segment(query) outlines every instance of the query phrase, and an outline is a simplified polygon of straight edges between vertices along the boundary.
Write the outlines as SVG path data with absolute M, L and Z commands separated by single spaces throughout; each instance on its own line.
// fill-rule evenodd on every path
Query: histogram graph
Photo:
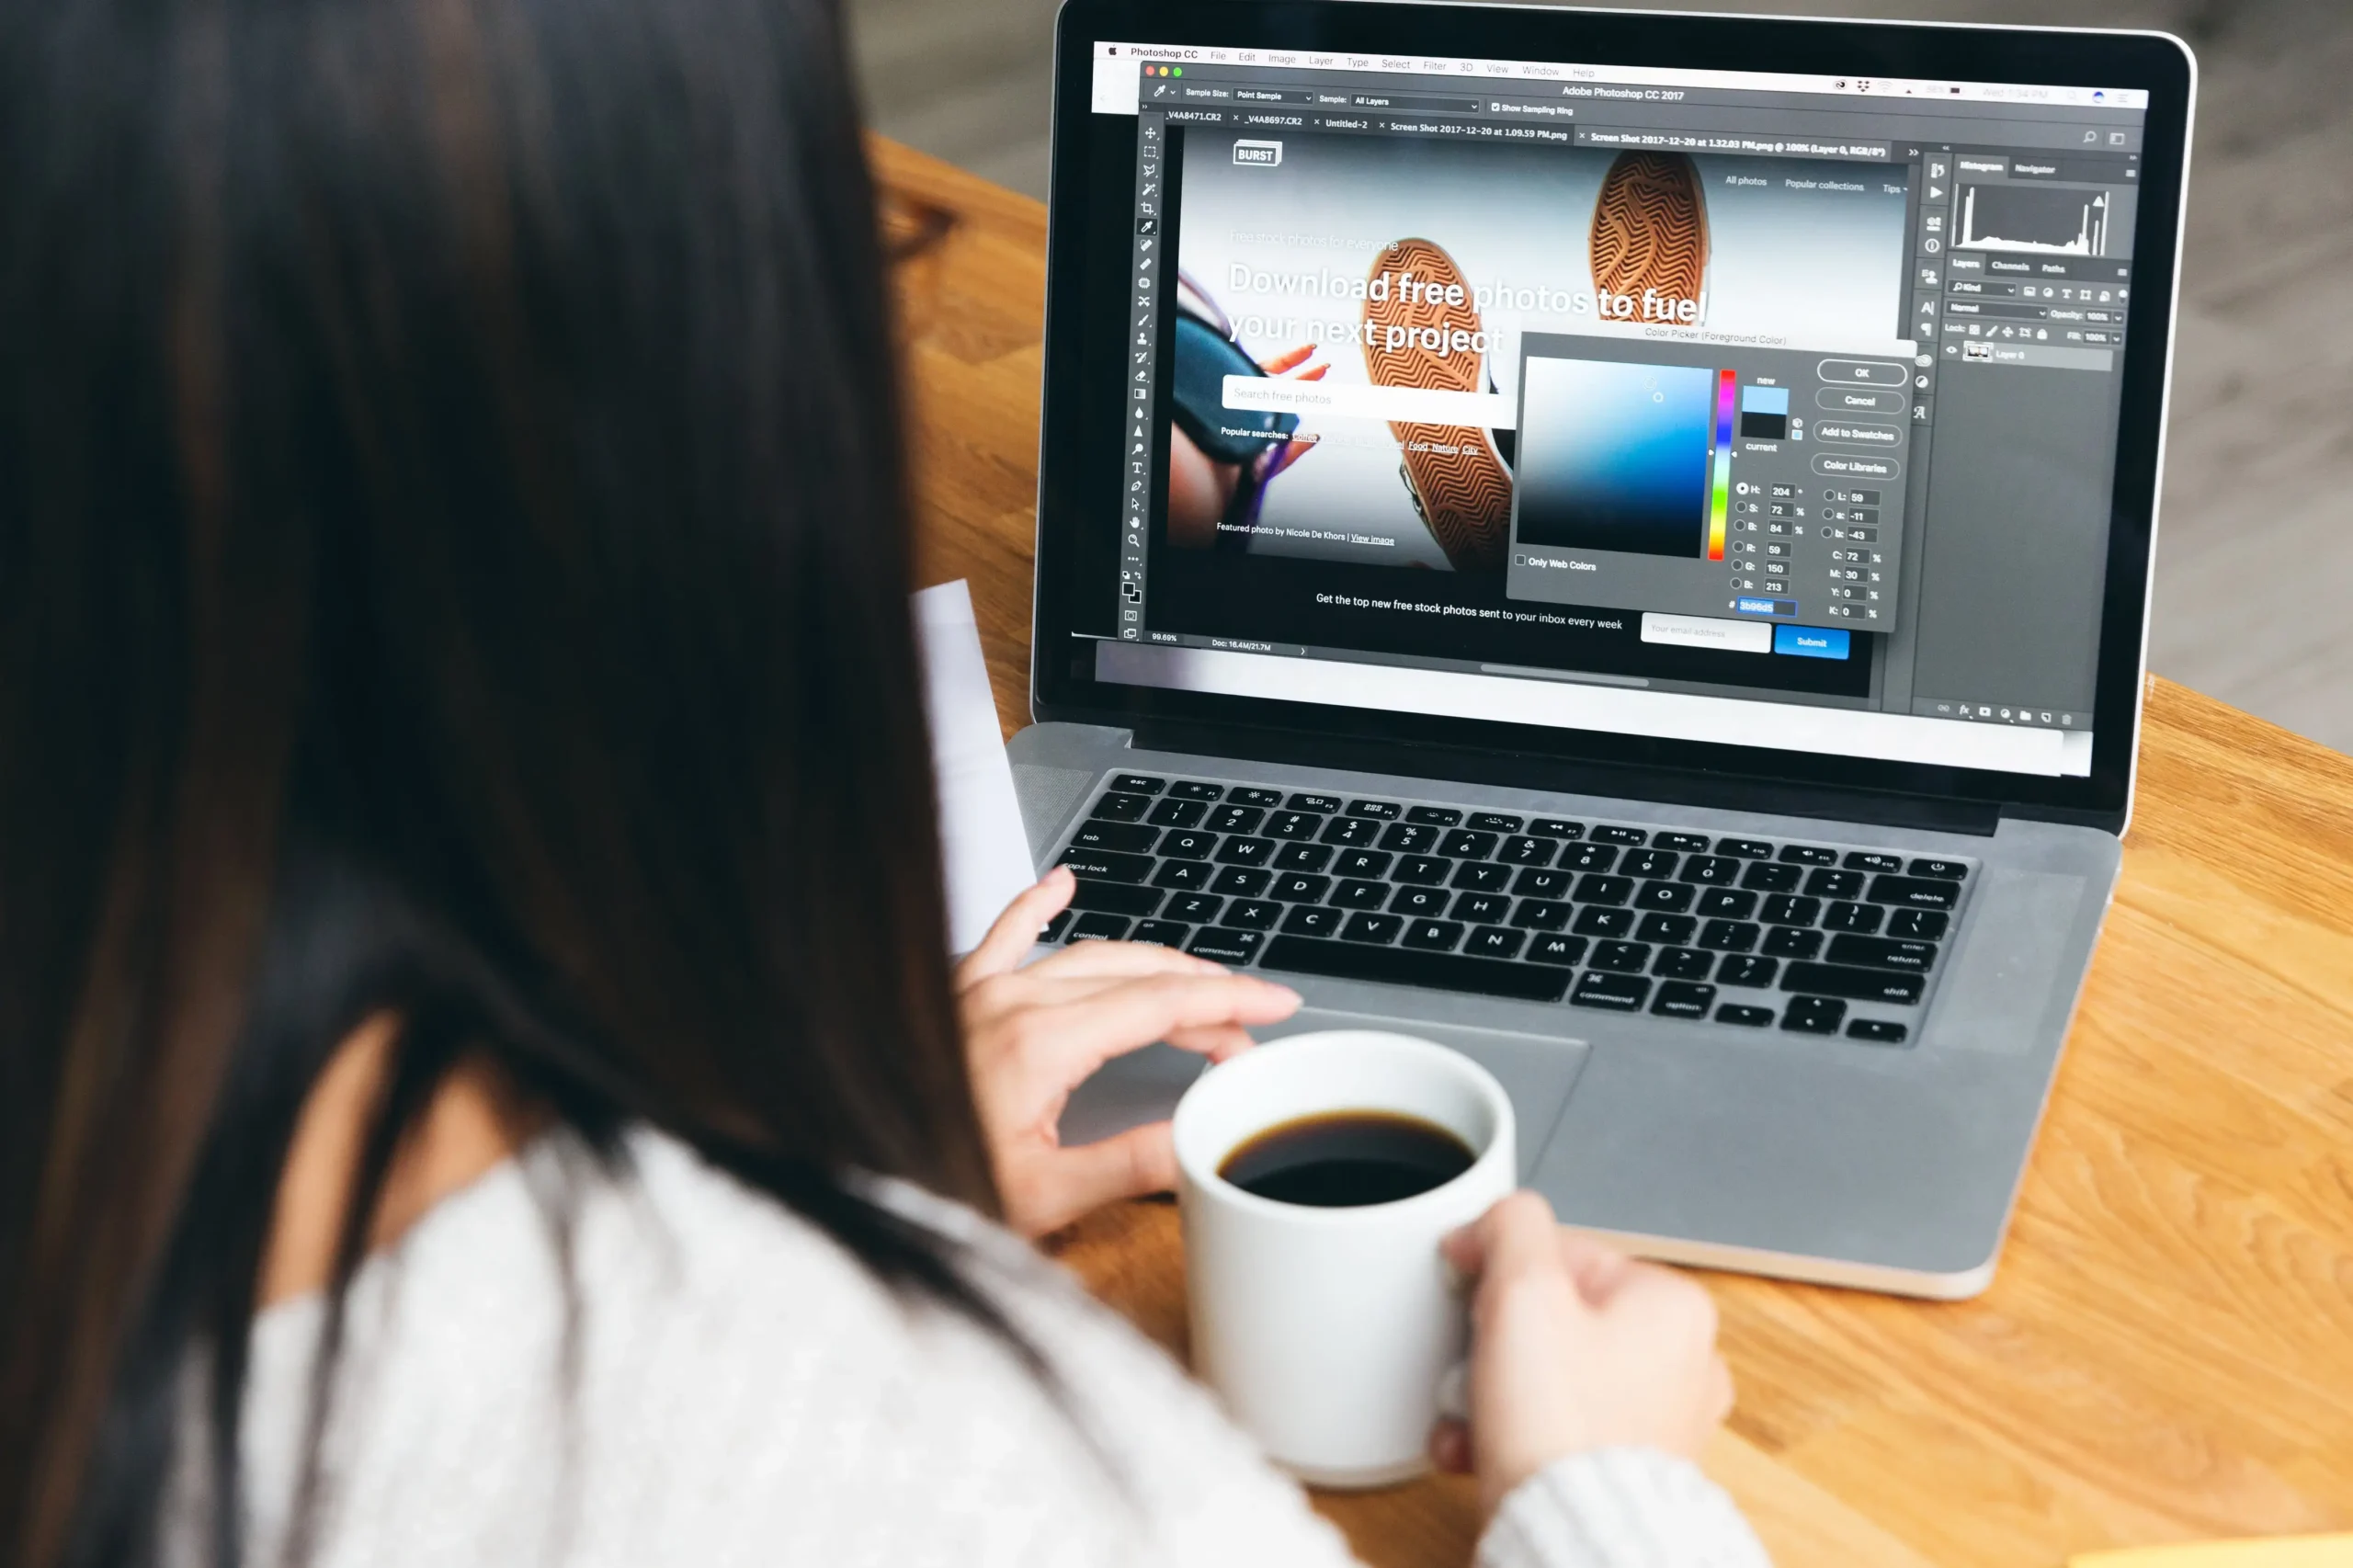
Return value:
M 2108 256 L 2109 192 L 2098 189 L 2051 187 L 2012 183 L 2002 185 L 1973 184 L 1963 187 L 1957 247 L 1985 250 L 2097 256 Z

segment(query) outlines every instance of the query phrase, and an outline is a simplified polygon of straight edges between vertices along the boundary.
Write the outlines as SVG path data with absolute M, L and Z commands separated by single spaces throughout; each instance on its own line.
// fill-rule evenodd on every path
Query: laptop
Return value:
M 1316 0 L 1067 0 L 1059 21 L 1032 679 L 1033 718 L 1010 748 L 1034 857 L 1074 869 L 1079 892 L 1042 941 L 1154 941 L 1283 980 L 1307 1005 L 1280 1030 L 1382 1027 L 1442 1041 L 1492 1068 L 1515 1098 L 1527 1180 L 1570 1222 L 1656 1258 L 1925 1296 L 1966 1297 L 1987 1286 L 2115 881 L 2131 801 L 2195 62 L 2166 35 Z M 1166 1113 L 1199 1062 L 1161 1045 L 1108 1066 L 1074 1097 L 1064 1135 L 1083 1140 Z

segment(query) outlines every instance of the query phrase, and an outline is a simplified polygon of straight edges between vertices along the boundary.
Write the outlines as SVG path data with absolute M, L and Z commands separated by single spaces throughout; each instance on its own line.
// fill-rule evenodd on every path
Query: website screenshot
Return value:
M 2055 775 L 2086 773 L 2143 108 L 2128 92 L 1097 44 L 1096 112 L 1133 116 L 1136 165 L 1127 474 L 1114 618 L 1095 653 L 1100 680 Z

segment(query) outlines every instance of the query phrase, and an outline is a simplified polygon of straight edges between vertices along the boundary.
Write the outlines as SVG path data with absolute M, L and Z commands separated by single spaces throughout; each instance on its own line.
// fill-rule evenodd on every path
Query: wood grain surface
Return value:
M 2059 1565 L 2073 1552 L 2106 1546 L 2353 1528 L 2353 760 L 2159 679 L 2149 695 L 2138 806 L 2118 892 L 1995 1286 L 1973 1302 L 1936 1304 L 1725 1275 L 1709 1276 L 1742 1399 L 1709 1467 L 1747 1509 L 1783 1568 Z M 1040 205 L 881 141 L 874 145 L 899 278 L 924 581 L 969 580 L 1006 733 L 1025 724 L 1045 223 Z M 1173 1208 L 1141 1202 L 1099 1214 L 1057 1241 L 1057 1251 L 1104 1298 L 1182 1354 L 1182 1263 Z M 1371 1564 L 1467 1563 L 1478 1520 L 1463 1483 L 1435 1479 L 1372 1494 L 1318 1498 Z

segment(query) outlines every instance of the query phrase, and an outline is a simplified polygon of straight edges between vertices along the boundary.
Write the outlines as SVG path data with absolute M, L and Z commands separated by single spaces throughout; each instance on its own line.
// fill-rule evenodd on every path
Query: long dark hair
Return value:
M 484 1059 L 596 1149 L 636 1121 L 677 1134 L 824 1227 L 894 1282 L 987 1315 L 939 1243 L 859 1198 L 846 1171 L 893 1174 L 989 1209 L 995 1198 L 956 1037 L 910 612 L 910 551 L 881 261 L 837 16 L 828 0 L 54 0 L 0 11 L 0 1562 L 126 1564 L 152 1558 L 185 1368 L 210 1364 L 212 1462 L 233 1487 L 237 1392 L 273 1196 L 299 1108 L 339 1042 L 371 1017 L 401 1028 L 344 1233 L 341 1284 L 399 1139 L 454 1062 Z M 234 1507 L 223 1507 L 216 1551 L 234 1556 Z

